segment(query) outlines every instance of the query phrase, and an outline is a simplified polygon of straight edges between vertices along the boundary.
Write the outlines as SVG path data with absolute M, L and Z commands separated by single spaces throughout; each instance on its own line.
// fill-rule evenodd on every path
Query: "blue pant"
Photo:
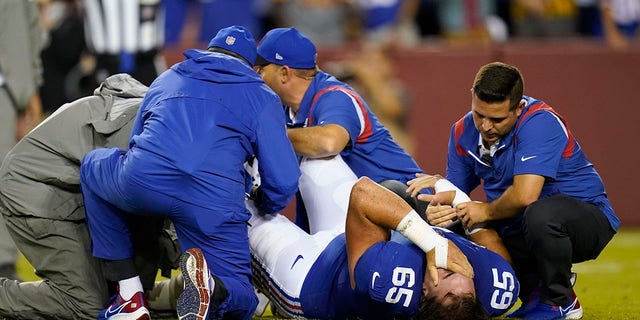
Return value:
M 212 273 L 220 278 L 229 292 L 229 298 L 218 308 L 231 318 L 250 319 L 257 304 L 257 299 L 250 281 L 251 273 L 247 226 L 248 214 L 244 212 L 239 213 L 214 211 L 190 202 L 186 199 L 178 199 L 150 189 L 138 183 L 141 175 L 133 175 L 132 164 L 126 162 L 125 150 L 116 149 L 98 149 L 88 153 L 83 159 L 80 171 L 80 176 L 87 221 L 91 235 L 93 256 L 108 260 L 121 260 L 133 257 L 133 249 L 127 224 L 127 217 L 132 214 L 141 215 L 166 215 L 173 221 L 181 248 L 186 249 L 196 247 L 201 249 Z M 165 191 L 170 187 L 181 188 L 178 182 L 173 186 L 162 186 Z

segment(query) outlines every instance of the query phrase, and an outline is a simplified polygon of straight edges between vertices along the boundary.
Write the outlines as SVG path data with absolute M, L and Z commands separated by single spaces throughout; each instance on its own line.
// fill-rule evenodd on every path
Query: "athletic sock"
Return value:
M 119 292 L 121 297 L 126 300 L 130 300 L 137 292 L 143 292 L 143 288 L 139 276 L 137 276 L 130 278 L 118 281 L 119 288 Z

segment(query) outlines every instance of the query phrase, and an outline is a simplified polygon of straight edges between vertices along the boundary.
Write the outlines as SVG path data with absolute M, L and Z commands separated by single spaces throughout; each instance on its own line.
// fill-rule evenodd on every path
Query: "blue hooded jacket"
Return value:
M 288 204 L 296 190 L 300 173 L 294 152 L 286 134 L 285 120 L 282 116 L 282 103 L 278 97 L 246 63 L 226 54 L 197 50 L 189 50 L 185 52 L 186 59 L 158 77 L 151 86 L 140 107 L 133 128 L 125 166 L 128 171 L 127 177 L 135 179 L 135 183 L 187 202 L 214 210 L 247 213 L 244 203 L 248 175 L 242 164 L 255 155 L 258 160 L 264 198 L 259 207 L 269 213 L 280 211 Z

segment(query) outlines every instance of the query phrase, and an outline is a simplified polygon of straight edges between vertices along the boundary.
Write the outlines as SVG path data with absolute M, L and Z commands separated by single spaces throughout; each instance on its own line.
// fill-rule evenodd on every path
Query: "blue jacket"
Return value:
M 270 213 L 280 211 L 288 204 L 296 190 L 300 173 L 295 155 L 286 134 L 285 122 L 282 116 L 282 104 L 277 96 L 250 67 L 240 60 L 224 54 L 198 50 L 189 50 L 185 52 L 186 59 L 158 77 L 151 86 L 140 107 L 132 130 L 126 168 L 130 177 L 142 185 L 187 202 L 214 210 L 248 213 L 244 204 L 247 181 L 249 177 L 242 164 L 255 155 L 258 159 L 264 197 L 259 208 Z

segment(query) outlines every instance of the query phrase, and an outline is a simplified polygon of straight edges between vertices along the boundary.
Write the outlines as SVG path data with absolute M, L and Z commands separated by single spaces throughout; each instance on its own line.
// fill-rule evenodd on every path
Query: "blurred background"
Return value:
M 472 80 L 480 66 L 493 61 L 502 61 L 516 66 L 523 72 L 526 94 L 545 101 L 568 120 L 569 127 L 604 180 L 608 195 L 623 227 L 599 259 L 578 265 L 574 269 L 582 276 L 577 291 L 587 308 L 585 319 L 638 319 L 639 304 L 637 297 L 640 239 L 640 214 L 636 213 L 633 184 L 639 180 L 640 149 L 638 145 L 640 110 L 635 104 L 640 86 L 640 0 L 37 0 L 43 43 L 24 55 L 39 54 L 42 77 L 33 103 L 41 103 L 43 119 L 65 103 L 89 95 L 109 75 L 126 71 L 147 86 L 168 67 L 183 60 L 183 51 L 190 48 L 206 49 L 209 40 L 223 27 L 238 24 L 249 28 L 258 42 L 270 28 L 294 26 L 311 38 L 318 47 L 318 63 L 321 68 L 353 86 L 364 98 L 393 136 L 417 161 L 426 172 L 445 174 L 447 144 L 451 125 L 470 110 Z M 18 260 L 18 275 L 25 280 L 37 279 L 26 259 Z M 35 124 L 22 125 L 18 122 L 18 139 Z M 292 203 L 283 214 L 291 218 L 294 210 Z M 482 191 L 476 191 L 471 198 L 483 199 Z M 9 80 L 0 70 L 0 83 Z M 8 48 L 0 44 L 0 56 Z
M 321 68 L 352 84 L 364 97 L 398 142 L 412 154 L 426 172 L 444 174 L 446 150 L 450 125 L 470 109 L 470 87 L 478 67 L 492 61 L 502 61 L 517 66 L 524 74 L 526 94 L 546 101 L 568 120 L 570 128 L 603 178 L 612 203 L 624 227 L 640 227 L 640 216 L 635 212 L 631 184 L 640 180 L 636 166 L 640 157 L 637 141 L 640 113 L 633 105 L 640 82 L 640 48 L 637 29 L 640 18 L 640 0 L 102 0 L 39 0 L 41 20 L 48 36 L 41 54 L 45 78 L 40 90 L 45 116 L 66 102 L 88 94 L 111 73 L 128 72 L 147 85 L 160 73 L 183 58 L 182 52 L 190 47 L 203 49 L 220 28 L 237 23 L 248 27 L 258 41 L 269 28 L 294 26 L 311 38 L 319 47 L 318 62 Z M 132 24 L 125 19 L 132 16 L 139 22 Z

